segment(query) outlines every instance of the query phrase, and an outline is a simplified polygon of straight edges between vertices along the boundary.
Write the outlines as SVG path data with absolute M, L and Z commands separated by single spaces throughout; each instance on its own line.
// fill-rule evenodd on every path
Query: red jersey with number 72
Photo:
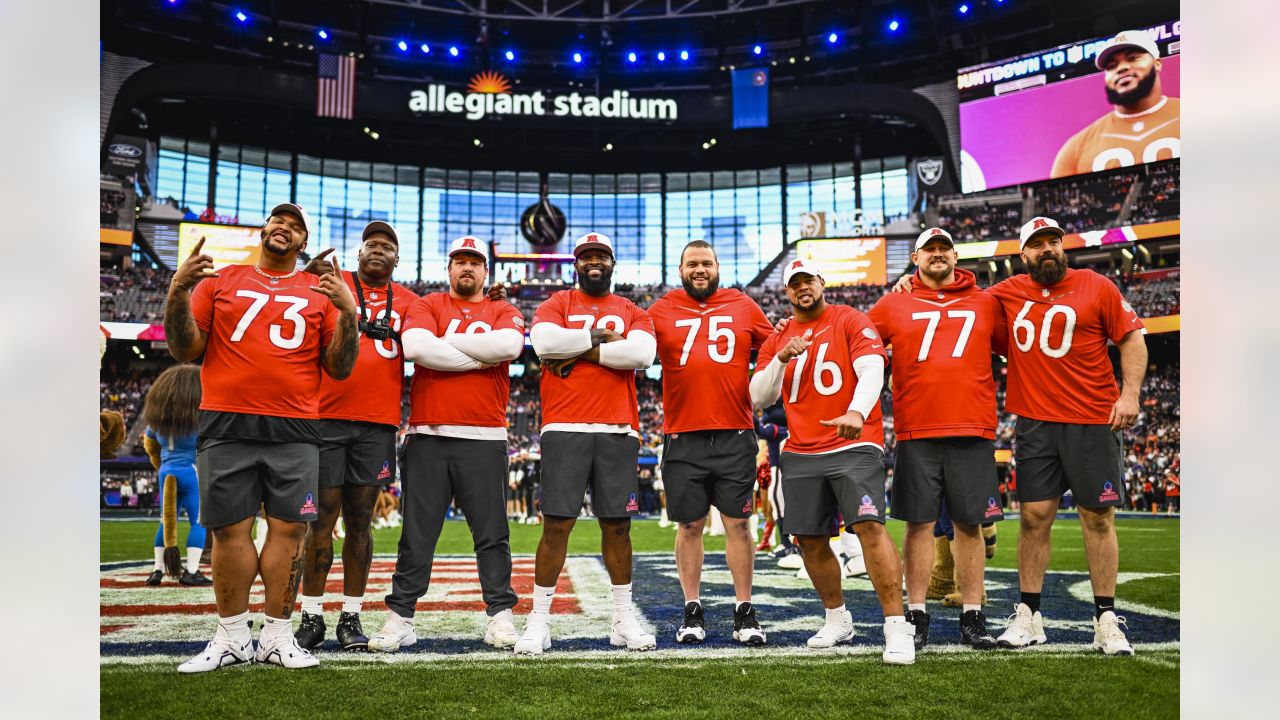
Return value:
M 638 405 L 634 370 L 609 368 L 596 363 L 580 360 L 573 365 L 568 377 L 562 378 L 548 372 L 541 373 L 540 388 L 543 424 L 562 423 L 595 423 L 631 426 L 634 430 L 639 431 Z M 576 288 L 557 292 L 537 307 L 531 328 L 545 321 L 568 329 L 609 329 L 625 337 L 633 330 L 654 334 L 654 325 L 648 313 L 630 301 L 611 293 L 604 297 L 589 296 Z
M 510 390 L 509 362 L 502 362 L 490 368 L 451 372 L 415 366 L 410 393 L 411 405 L 409 425 L 453 425 L 479 427 L 506 427 Z M 441 338 L 454 334 L 471 334 L 507 329 L 524 330 L 524 320 L 519 310 L 509 302 L 491 300 L 486 297 L 475 303 L 453 299 L 447 292 L 437 292 L 420 297 L 409 310 L 404 329 L 422 328 Z
M 369 422 L 399 426 L 401 419 L 401 404 L 405 374 L 404 361 L 399 343 L 393 338 L 375 341 L 362 333 L 359 339 L 359 355 L 352 373 L 347 379 L 338 381 L 324 373 L 321 382 L 320 418 Z M 365 318 L 387 318 L 392 329 L 400 331 L 405 315 L 418 296 L 400 284 L 389 281 L 387 285 L 392 286 L 392 306 L 388 319 L 387 287 L 374 287 L 361 283 Z M 343 278 L 357 300 L 357 312 L 361 312 L 354 286 L 358 276 L 355 272 L 342 271 Z
M 695 300 L 682 288 L 669 292 L 649 308 L 657 336 L 658 357 L 663 371 L 664 433 L 727 429 L 750 429 L 754 428 L 749 389 L 750 350 L 759 347 L 774 331 L 763 312 L 751 298 L 736 289 L 720 289 L 704 301 Z
M 1006 410 L 1016 415 L 1045 421 L 1078 424 L 1106 424 L 1119 394 L 1107 348 L 1107 341 L 1118 342 L 1131 331 L 1146 332 L 1140 318 L 1111 281 L 1091 270 L 1067 269 L 1065 279 L 1050 287 L 1039 285 L 1028 275 L 1016 275 L 988 289 L 1001 302 L 1008 325 L 1010 349 Z
M 256 415 L 319 420 L 319 394 L 322 370 L 321 357 L 334 335 L 338 312 L 326 296 L 311 289 L 319 283 L 315 276 L 299 272 L 289 277 L 243 264 L 220 268 L 219 277 L 203 279 L 191 293 L 191 310 L 197 326 L 209 336 L 201 371 L 202 393 L 200 409 Z
M 892 387 L 894 430 L 899 440 L 945 437 L 995 437 L 997 407 L 991 355 L 994 348 L 1003 353 L 1004 323 L 1000 305 L 994 296 L 977 288 L 975 274 L 957 267 L 953 282 L 939 290 L 932 289 L 913 276 L 910 293 L 887 292 L 867 314 L 886 343 L 892 346 Z
M 784 451 L 801 454 L 823 454 L 859 445 L 873 444 L 883 449 L 884 439 L 881 409 L 878 401 L 865 419 L 860 439 L 852 441 L 838 437 L 835 426 L 823 426 L 820 421 L 834 419 L 848 412 L 857 383 L 852 364 L 857 358 L 868 355 L 885 356 L 883 341 L 866 315 L 850 306 L 829 304 L 818 320 L 807 322 L 791 321 L 783 332 L 772 335 L 760 350 L 756 366 L 763 369 L 793 337 L 802 337 L 806 330 L 812 330 L 811 343 L 807 351 L 787 364 L 781 393 L 788 424 L 789 436 Z

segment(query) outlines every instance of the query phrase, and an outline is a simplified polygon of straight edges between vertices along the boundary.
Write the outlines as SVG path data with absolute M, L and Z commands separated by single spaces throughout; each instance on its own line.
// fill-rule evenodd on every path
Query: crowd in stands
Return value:
M 163 268 L 136 265 L 128 268 L 113 267 L 100 270 L 100 316 L 103 321 L 160 323 L 163 319 L 163 306 L 172 272 Z
M 127 429 L 132 430 L 135 422 L 140 415 L 145 397 L 152 383 L 158 374 L 159 370 L 139 370 L 116 372 L 110 368 L 105 368 L 100 375 L 100 408 L 104 410 L 114 410 L 120 412 L 124 418 Z
M 1129 494 L 1128 508 L 1149 511 L 1177 511 L 1180 497 L 1180 385 L 1179 366 L 1176 362 L 1163 367 L 1150 369 L 1144 381 L 1141 397 L 1141 411 L 1136 425 L 1125 433 L 1125 482 Z
M 949 231 L 957 242 L 970 242 L 991 239 L 1005 239 L 1016 237 L 1022 222 L 1022 206 L 1020 200 L 1009 203 L 995 204 L 985 202 L 979 205 L 949 207 L 943 206 L 939 214 L 939 225 Z
M 1125 199 L 1138 177 L 1138 170 L 1128 170 L 1116 173 L 1083 175 L 1040 186 L 1035 189 L 1036 214 L 1056 219 L 1063 228 L 1072 233 L 1112 227 L 1119 225 L 1118 219 Z
M 1173 160 L 1147 166 L 1146 180 L 1141 191 L 1135 199 L 1131 212 L 1130 223 L 1135 224 L 1178 218 L 1180 214 L 1180 160 Z

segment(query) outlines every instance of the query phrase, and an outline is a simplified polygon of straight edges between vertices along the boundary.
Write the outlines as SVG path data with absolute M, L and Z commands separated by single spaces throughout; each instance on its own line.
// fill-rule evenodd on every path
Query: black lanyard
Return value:
M 362 284 L 358 275 L 355 271 L 350 271 L 353 279 L 360 310 L 360 323 L 362 332 L 366 332 L 366 324 L 377 325 L 377 317 L 369 315 L 362 290 Z M 401 334 L 391 326 L 391 313 L 393 305 L 393 283 L 388 279 L 386 306 L 383 314 L 385 327 L 389 330 L 390 338 L 398 342 Z

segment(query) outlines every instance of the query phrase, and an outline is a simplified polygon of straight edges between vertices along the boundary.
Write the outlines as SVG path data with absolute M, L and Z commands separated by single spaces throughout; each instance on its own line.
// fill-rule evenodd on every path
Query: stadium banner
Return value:
M 1102 230 L 1068 234 L 1063 237 L 1064 250 L 1068 250 L 1176 236 L 1180 235 L 1180 220 L 1171 220 L 1132 226 L 1125 226 Z M 967 260 L 1000 257 L 1020 254 L 1019 240 L 1015 238 L 1006 240 L 993 240 L 964 243 L 960 243 L 955 246 L 960 260 Z
M 871 219 L 865 218 L 860 208 L 849 211 L 836 212 L 814 211 L 807 211 L 800 213 L 800 237 L 806 239 L 883 236 L 884 232 L 883 224 Z
M 203 223 L 179 223 L 178 258 L 180 262 L 188 257 L 200 239 L 206 239 L 201 252 L 212 257 L 215 269 L 234 264 L 249 265 L 256 263 L 261 243 L 261 228 L 255 227 L 207 224 Z
M 1180 315 L 1165 316 L 1146 318 L 1142 318 L 1143 324 L 1148 334 L 1156 334 L 1180 331 Z
M 851 238 L 799 240 L 796 244 L 796 258 L 811 260 L 818 265 L 827 286 L 851 285 L 884 285 L 886 281 L 886 261 L 885 238 L 881 237 Z
M 127 246 L 131 246 L 133 234 L 131 230 L 125 230 L 105 228 L 100 228 L 100 243 Z
M 1108 100 L 1103 71 L 1096 69 L 1095 57 L 1110 38 L 1097 38 L 957 71 L 960 131 L 962 192 L 972 192 L 1181 156 L 1177 105 L 1180 97 L 1180 19 L 1140 29 L 1154 41 L 1160 51 L 1161 66 L 1157 76 L 1161 92 L 1170 102 L 1134 117 L 1124 136 L 1106 133 L 1068 149 L 1065 145 L 1076 136 L 1113 113 L 1115 106 Z
M 159 324 L 118 322 L 100 322 L 100 330 L 108 340 L 124 340 L 128 341 L 145 340 L 162 342 L 166 340 L 163 325 Z

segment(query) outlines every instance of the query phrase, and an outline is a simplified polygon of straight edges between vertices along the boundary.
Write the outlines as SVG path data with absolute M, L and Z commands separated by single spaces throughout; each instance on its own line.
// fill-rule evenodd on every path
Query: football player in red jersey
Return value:
M 1052 218 L 1036 217 L 1022 227 L 1020 235 L 1021 256 L 1029 272 L 1000 282 L 989 290 L 1001 303 L 1009 323 L 1009 365 L 1006 410 L 1017 416 L 1015 454 L 1021 508 L 1018 559 L 1021 596 L 1010 625 L 997 640 L 1007 648 L 1046 642 L 1039 606 L 1044 574 L 1049 563 L 1050 535 L 1061 496 L 1070 488 L 1078 508 L 1095 602 L 1095 648 L 1109 655 L 1133 654 L 1114 609 L 1114 599 L 1118 565 L 1118 545 L 1114 524 L 1114 509 L 1122 504 L 1125 493 L 1122 475 L 1122 430 L 1133 425 L 1139 413 L 1139 395 L 1148 358 L 1142 322 L 1111 281 L 1093 271 L 1069 269 L 1062 241 L 1064 232 Z M 1108 351 L 1108 341 L 1118 347 L 1122 384 L 1118 389 Z
M 321 372 L 342 380 L 350 375 L 360 354 L 355 299 L 336 271 L 318 279 L 297 269 L 297 254 L 306 247 L 312 228 L 306 213 L 294 204 L 276 205 L 261 231 L 262 245 L 256 265 L 228 266 L 214 273 L 212 257 L 202 254 L 203 239 L 173 275 L 166 303 L 164 325 L 170 352 L 180 362 L 203 356 L 201 412 L 197 461 L 203 523 L 214 532 L 213 577 L 219 624 L 214 639 L 196 656 L 179 666 L 180 673 L 203 672 L 255 660 L 295 669 L 319 664 L 292 636 L 290 619 L 301 574 L 306 524 L 316 519 L 320 436 L 319 411 Z M 254 655 L 247 604 L 252 583 L 260 572 L 265 590 L 265 623 Z M 264 507 L 270 532 L 259 557 L 249 533 L 260 506 Z
M 540 654 L 550 646 L 549 614 L 555 587 L 565 559 L 569 535 L 582 508 L 585 492 L 590 487 L 594 514 L 599 518 L 602 556 L 612 583 L 613 611 L 610 643 L 633 650 L 655 649 L 657 640 L 639 624 L 632 601 L 632 552 L 630 538 L 630 516 L 637 511 L 639 424 L 635 371 L 651 366 L 657 349 L 650 315 L 633 303 L 610 292 L 615 256 L 611 240 L 601 233 L 588 233 L 577 240 L 574 249 L 578 288 L 556 292 L 537 308 L 529 336 L 541 362 L 542 436 L 541 509 L 545 519 L 536 558 L 533 610 L 514 651 L 518 654 Z
M 418 296 L 390 278 L 398 263 L 398 235 L 390 224 L 375 220 L 364 227 L 356 272 L 343 271 L 342 279 L 357 297 L 361 347 L 356 366 L 348 379 L 321 378 L 320 430 L 321 435 L 318 517 L 307 536 L 300 601 L 303 615 L 295 637 L 302 648 L 313 649 L 323 641 L 326 629 L 323 614 L 324 590 L 333 559 L 333 530 L 340 513 L 344 523 L 342 606 L 335 634 L 343 650 L 365 650 L 369 641 L 363 631 L 360 615 L 373 549 L 371 530 L 372 512 L 382 486 L 394 481 L 396 462 L 396 435 L 401 417 L 404 366 L 398 338 L 403 318 Z M 332 267 L 323 259 L 333 250 L 322 251 L 308 266 L 307 271 L 322 274 Z
M 790 435 L 781 460 L 787 531 L 796 535 L 806 568 L 826 611 L 826 623 L 808 642 L 809 647 L 828 648 L 854 637 L 853 615 L 845 608 L 841 586 L 842 571 L 828 541 L 837 511 L 861 542 L 867 568 L 885 616 L 885 664 L 913 664 L 915 627 L 904 617 L 902 598 L 902 569 L 897 550 L 884 527 L 885 488 L 884 439 L 880 405 L 885 356 L 882 340 L 865 314 L 845 305 L 828 305 L 823 298 L 824 281 L 812 261 L 794 260 L 784 272 L 785 292 L 795 312 L 793 321 L 763 344 L 749 388 L 754 408 L 763 409 L 783 397 Z
M 974 274 L 956 267 L 958 259 L 950 233 L 936 226 L 919 234 L 911 259 L 918 268 L 909 294 L 886 293 L 867 314 L 882 337 L 891 347 L 894 428 L 897 438 L 892 516 L 909 524 L 903 545 L 908 596 L 908 620 L 916 626 L 915 644 L 917 651 L 927 644 L 929 620 L 924 603 L 934 556 L 933 528 L 944 502 L 955 526 L 956 572 L 964 602 L 960 624 L 962 642 L 977 649 L 995 649 L 997 640 L 987 631 L 982 606 L 985 549 L 980 524 L 1002 519 L 994 451 L 997 411 L 991 351 L 1004 352 L 1004 318 L 997 299 L 977 288 Z
M 733 638 L 747 645 L 762 645 L 767 640 L 750 599 L 754 558 L 748 519 L 752 514 L 757 446 L 749 390 L 750 356 L 774 331 L 760 307 L 740 290 L 719 288 L 719 262 L 711 244 L 695 239 L 682 250 L 679 270 L 683 289 L 672 290 L 648 308 L 657 334 L 658 354 L 663 370 L 664 447 L 662 469 L 669 518 L 680 524 L 676 539 L 676 561 L 685 602 L 683 622 L 676 634 L 677 642 L 701 642 L 705 639 L 704 612 L 700 597 L 705 519 L 713 504 L 720 512 L 726 534 L 726 558 L 734 583 L 735 601 Z
M 519 356 L 524 347 L 524 320 L 516 306 L 483 293 L 489 255 L 487 242 L 467 235 L 454 241 L 449 252 L 449 290 L 422 296 L 409 311 L 403 333 L 404 355 L 416 364 L 411 390 L 411 408 L 404 457 L 402 511 L 404 523 L 391 590 L 385 599 L 389 611 L 385 625 L 368 643 L 372 651 L 393 652 L 417 642 L 413 621 L 418 600 L 428 592 L 435 550 L 448 509 L 455 499 L 470 528 L 487 617 L 484 642 L 495 647 L 511 647 L 517 638 L 511 611 L 518 599 L 511 587 L 512 565 L 504 495 L 507 478 L 507 406 L 510 399 L 509 362 Z

